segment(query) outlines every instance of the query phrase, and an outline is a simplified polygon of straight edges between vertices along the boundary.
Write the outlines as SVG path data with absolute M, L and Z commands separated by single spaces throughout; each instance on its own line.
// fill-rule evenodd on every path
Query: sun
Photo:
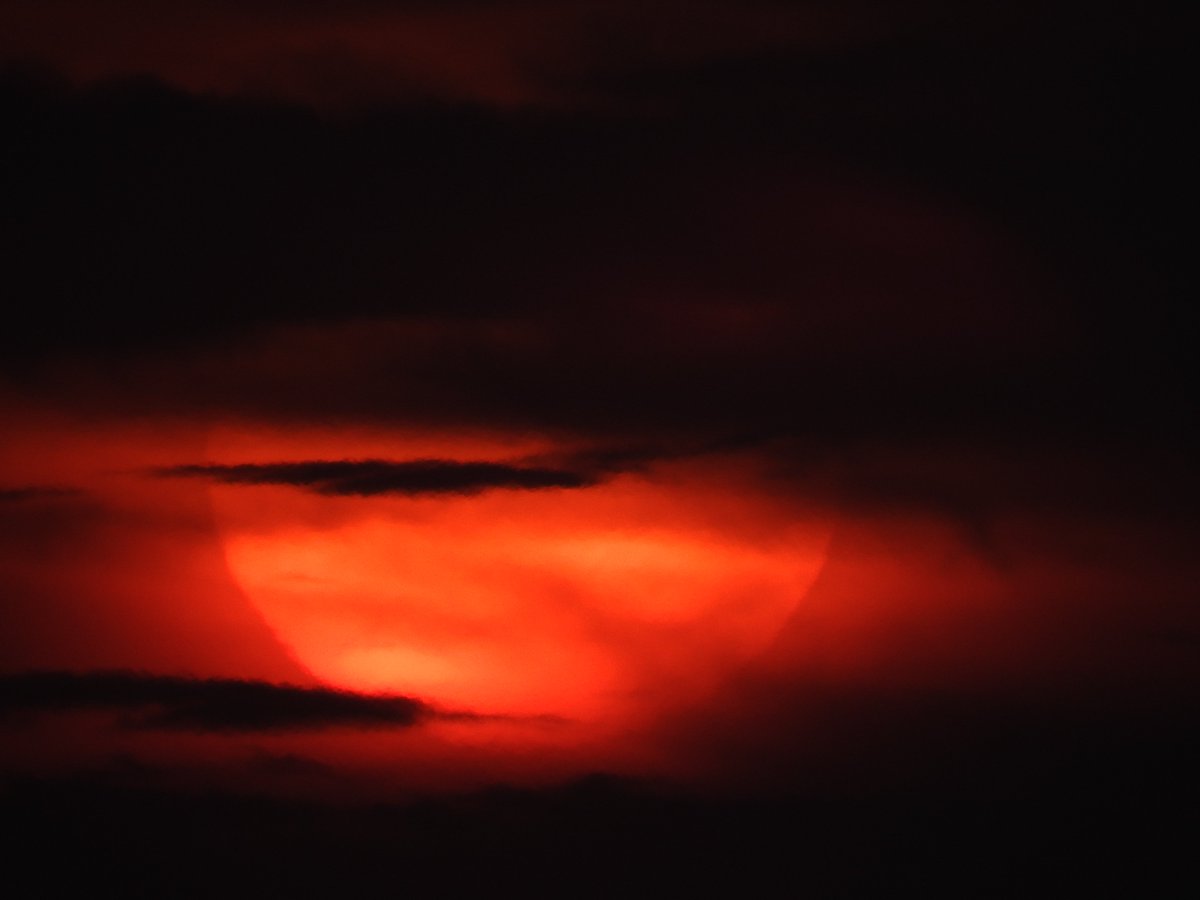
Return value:
M 751 458 L 727 456 L 667 462 L 613 475 L 589 487 L 361 497 L 323 496 L 291 486 L 214 485 L 211 490 L 231 573 L 278 637 L 317 677 L 340 688 L 413 694 L 448 710 L 509 716 L 551 716 L 582 720 L 617 719 L 692 698 L 767 646 L 823 565 L 828 533 L 821 521 L 798 519 L 793 504 L 783 503 L 765 486 Z M 344 433 L 336 439 L 340 458 L 428 456 L 431 448 L 447 459 L 472 459 L 514 450 L 514 441 L 398 436 L 348 438 Z M 250 436 L 228 430 L 214 435 L 209 453 L 218 461 L 331 458 L 329 436 Z

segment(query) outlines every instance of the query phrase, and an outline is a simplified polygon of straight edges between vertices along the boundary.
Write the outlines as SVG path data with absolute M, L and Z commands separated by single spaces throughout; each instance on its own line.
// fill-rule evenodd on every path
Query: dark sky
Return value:
M 1001 897 L 1067 877 L 1094 853 L 1157 865 L 1172 861 L 1181 834 L 1160 824 L 1189 794 L 1197 691 L 1195 342 L 1190 65 L 1195 30 L 1165 4 L 874 2 L 192 2 L 0 1 L 0 292 L 0 726 L 12 739 L 3 779 L 17 810 L 70 852 L 99 860 L 86 823 L 102 808 L 136 835 L 165 803 L 180 824 L 192 790 L 214 784 L 234 798 L 197 804 L 198 820 L 226 830 L 251 805 L 280 853 L 282 804 L 306 802 L 304 841 L 340 854 L 321 877 L 369 885 L 390 841 L 465 828 L 467 853 L 521 882 L 512 854 L 556 878 L 595 864 L 594 841 L 641 865 L 652 821 L 671 831 L 658 873 L 695 854 L 771 872 L 771 854 L 808 840 L 818 896 L 836 896 L 845 858 L 852 897 L 938 869 L 939 845 L 961 853 L 949 872 Z M 407 502 L 550 504 L 632 482 L 678 492 L 672 528 L 709 528 L 718 509 L 737 544 L 775 548 L 789 512 L 822 522 L 829 550 L 814 584 L 766 651 L 700 699 L 689 695 L 596 752 L 577 747 L 481 753 L 424 732 L 488 719 L 489 709 L 443 709 L 403 683 L 383 699 L 333 687 L 269 620 L 230 538 L 297 522 L 332 533 Z M 509 781 L 521 787 L 353 820 L 339 839 L 313 809 L 389 782 L 386 754 L 409 760 L 402 790 L 436 792 Z M 621 644 L 666 682 L 677 674 L 649 645 L 686 638 L 666 627 Z M 414 870 L 431 886 L 455 851 L 430 837 Z M 1163 857 L 1135 855 L 1132 821 L 1153 821 Z M 588 836 L 551 866 L 557 829 Z M 1010 868 L 986 847 L 1015 831 Z M 247 852 L 252 836 L 234 828 L 225 860 Z M 1035 849 L 1057 841 L 1069 861 L 1058 868 Z M 320 735 L 350 730 L 353 755 Z M 616 774 L 554 788 L 597 767 Z M 794 834 L 769 823 L 805 811 Z M 740 839 L 716 822 L 749 821 Z M 513 816 L 527 830 L 497 839 Z

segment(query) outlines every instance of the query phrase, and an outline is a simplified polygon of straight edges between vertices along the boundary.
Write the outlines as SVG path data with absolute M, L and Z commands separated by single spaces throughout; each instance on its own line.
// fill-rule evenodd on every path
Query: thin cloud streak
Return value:
M 524 467 L 492 462 L 464 462 L 436 459 L 402 461 L 368 460 L 322 460 L 230 465 L 184 465 L 155 470 L 160 476 L 207 478 L 221 483 L 239 485 L 284 485 L 302 488 L 324 495 L 365 497 L 381 495 L 475 494 L 492 489 L 538 490 L 583 488 L 594 485 L 598 479 L 589 474 L 553 468 Z
M 19 503 L 27 501 L 48 500 L 69 497 L 77 497 L 83 493 L 80 489 L 48 485 L 33 485 L 31 486 L 12 487 L 6 488 L 0 487 L 0 503 Z
M 155 675 L 129 671 L 66 672 L 48 671 L 0 675 L 0 721 L 18 722 L 30 714 L 61 713 L 93 710 L 127 713 L 120 724 L 131 729 L 231 733 L 247 733 L 318 730 L 336 727 L 365 728 L 409 728 L 419 725 L 433 714 L 431 708 L 419 700 L 403 696 L 373 695 L 252 680 Z

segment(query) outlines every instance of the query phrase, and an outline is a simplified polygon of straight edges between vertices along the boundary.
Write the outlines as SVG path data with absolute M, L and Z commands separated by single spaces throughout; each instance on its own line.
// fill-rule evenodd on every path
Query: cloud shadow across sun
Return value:
M 326 495 L 351 496 L 446 494 L 472 494 L 491 489 L 517 489 L 530 490 L 589 487 L 597 480 L 587 473 L 540 467 L 524 467 L 492 462 L 464 462 L 436 459 L 402 461 L 368 460 L 323 460 L 231 465 L 183 465 L 156 470 L 158 475 L 207 478 L 221 483 L 239 485 L 290 485 Z
M 62 670 L 0 675 L 0 722 L 17 722 L 29 715 L 86 711 L 110 711 L 124 714 L 122 726 L 137 729 L 230 733 L 297 731 L 340 727 L 363 728 L 406 728 L 416 726 L 430 716 L 433 711 L 419 700 L 403 696 L 370 695 L 319 687 L 307 687 L 241 679 L 155 675 L 129 671 L 63 672 Z

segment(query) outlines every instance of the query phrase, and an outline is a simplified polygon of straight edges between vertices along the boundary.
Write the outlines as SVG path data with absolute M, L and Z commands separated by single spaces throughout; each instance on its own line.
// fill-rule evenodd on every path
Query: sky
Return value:
M 0 786 L 28 847 L 53 845 L 72 867 L 27 873 L 45 889 L 76 871 L 154 896 L 247 895 L 270 883 L 291 889 L 474 893 L 494 879 L 525 891 L 626 892 L 635 872 L 665 892 L 720 882 L 736 890 L 782 878 L 819 896 L 867 896 L 902 883 L 959 896 L 1025 896 L 1085 882 L 1139 890 L 1182 871 L 1187 833 L 1166 824 L 1193 807 L 1198 644 L 1194 368 L 1186 68 L 1191 32 L 1165 4 L 896 2 L 297 2 L 4 0 L 0 6 L 2 328 L 0 332 Z

